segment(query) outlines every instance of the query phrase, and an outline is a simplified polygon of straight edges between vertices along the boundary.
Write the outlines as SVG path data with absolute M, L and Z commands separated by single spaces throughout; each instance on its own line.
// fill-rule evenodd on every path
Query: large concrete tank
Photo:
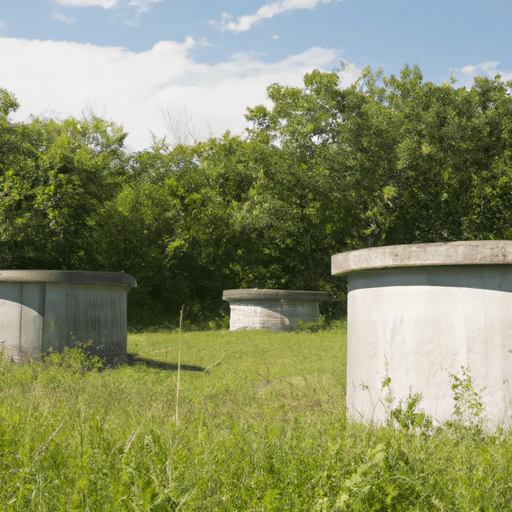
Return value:
M 222 299 L 230 303 L 230 330 L 259 329 L 274 331 L 291 331 L 297 329 L 297 321 L 310 322 L 317 321 L 319 314 L 319 302 L 330 300 L 328 292 L 291 290 L 253 289 L 240 289 L 236 290 L 225 290 Z
M 511 241 L 477 241 L 388 246 L 341 253 L 332 257 L 332 274 L 348 276 L 347 404 L 349 415 L 359 419 L 383 422 L 386 417 L 386 407 L 393 407 L 413 393 L 421 393 L 423 397 L 420 407 L 440 423 L 450 419 L 454 406 L 451 374 L 462 377 L 461 367 L 469 368 L 476 390 L 480 391 L 490 425 L 510 426 L 512 411 L 512 246 Z M 391 380 L 389 386 L 382 386 L 388 376 Z
M 36 357 L 49 350 L 62 351 L 64 347 L 71 347 L 78 343 L 86 343 L 92 340 L 92 345 L 96 352 L 106 358 L 109 363 L 126 357 L 127 331 L 127 292 L 136 285 L 135 279 L 128 274 L 104 272 L 32 270 L 1 270 L 0 275 L 0 350 L 7 356 L 17 361 L 26 358 Z

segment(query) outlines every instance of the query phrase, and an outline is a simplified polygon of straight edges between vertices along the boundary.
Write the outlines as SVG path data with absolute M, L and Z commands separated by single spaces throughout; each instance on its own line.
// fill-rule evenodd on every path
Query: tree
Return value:
M 173 189 L 177 184 L 171 179 L 162 186 L 150 183 L 126 183 L 116 197 L 104 203 L 95 220 L 95 229 L 90 239 L 91 244 L 94 248 L 94 270 L 124 272 L 130 274 L 137 280 L 137 288 L 131 291 L 128 306 L 129 321 L 134 325 L 157 325 L 177 315 L 182 304 L 190 299 L 186 295 L 188 284 L 180 276 L 175 274 L 166 257 L 166 248 L 169 240 L 174 239 L 180 216 L 179 203 L 174 196 Z
M 9 268 L 90 269 L 93 248 L 89 246 L 89 238 L 94 228 L 95 216 L 104 202 L 116 196 L 126 174 L 125 155 L 123 145 L 126 135 L 120 127 L 92 116 L 81 120 L 72 118 L 59 122 L 52 120 L 33 118 L 29 124 L 18 124 L 13 126 L 18 154 L 14 162 L 4 165 L 0 180 L 1 201 L 0 206 L 0 224 L 3 228 L 0 236 L 2 267 Z
M 322 73 L 315 71 L 305 76 L 303 88 L 284 87 L 274 83 L 268 90 L 268 94 L 273 103 L 271 110 L 260 105 L 250 110 L 246 118 L 254 125 L 249 131 L 249 140 L 254 146 L 260 169 L 259 177 L 251 194 L 251 200 L 245 208 L 245 223 L 259 249 L 252 252 L 248 261 L 261 286 L 284 288 L 320 289 L 330 291 L 333 296 L 343 300 L 344 282 L 330 276 L 330 258 L 332 254 L 354 247 L 360 223 L 357 213 L 357 198 L 354 192 L 354 178 L 351 168 L 352 156 L 345 143 L 345 125 L 354 108 L 361 103 L 360 93 L 353 87 L 344 90 L 339 88 L 339 76 L 335 73 Z
M 483 202 L 493 202 L 496 197 L 496 185 L 506 189 L 509 172 L 510 132 L 512 105 L 507 89 L 498 76 L 494 80 L 477 78 L 471 90 L 453 87 L 445 83 L 440 86 L 428 82 L 423 84 L 419 67 L 409 68 L 406 64 L 399 77 L 382 78 L 382 87 L 376 84 L 381 77 L 366 71 L 363 80 L 366 101 L 364 123 L 355 130 L 349 130 L 351 142 L 360 159 L 358 190 L 367 200 L 363 213 L 368 223 L 361 240 L 363 245 L 383 245 L 472 239 L 492 236 L 510 206 L 500 201 L 501 215 L 483 216 L 474 210 Z M 367 151 L 363 151 L 357 141 L 373 140 Z

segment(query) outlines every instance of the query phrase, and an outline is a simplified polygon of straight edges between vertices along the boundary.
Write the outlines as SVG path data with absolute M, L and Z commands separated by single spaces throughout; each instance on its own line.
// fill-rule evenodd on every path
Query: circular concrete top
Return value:
M 224 290 L 222 299 L 226 301 L 237 300 L 299 300 L 318 301 L 318 302 L 330 300 L 330 296 L 327 292 L 315 291 L 289 290 L 261 289 L 238 289 L 234 290 Z
M 110 272 L 80 271 L 46 270 L 0 270 L 0 282 L 39 282 L 59 284 L 92 285 L 113 285 L 129 287 L 137 287 L 136 281 L 131 275 L 122 273 Z
M 483 265 L 512 264 L 512 241 L 496 241 L 463 241 L 436 243 L 415 244 L 388 246 L 363 249 L 336 254 L 331 259 L 331 269 L 333 275 L 341 275 L 356 271 L 392 267 L 433 266 L 456 265 Z

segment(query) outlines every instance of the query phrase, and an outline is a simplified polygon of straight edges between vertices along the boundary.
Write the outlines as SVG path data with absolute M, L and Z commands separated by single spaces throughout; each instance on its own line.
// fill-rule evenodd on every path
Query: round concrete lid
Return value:
M 362 270 L 392 267 L 463 265 L 477 265 L 512 264 L 512 241 L 457 241 L 457 242 L 413 244 L 378 247 L 345 252 L 334 255 L 331 259 L 331 269 L 333 275 L 340 275 Z
M 328 292 L 315 291 L 289 290 L 261 289 L 237 289 L 235 290 L 224 290 L 222 299 L 226 301 L 245 300 L 283 300 L 318 301 L 318 302 L 331 300 Z
M 80 271 L 44 270 L 0 270 L 0 282 L 39 282 L 59 284 L 94 285 L 113 285 L 129 287 L 137 287 L 136 280 L 129 274 L 110 272 Z

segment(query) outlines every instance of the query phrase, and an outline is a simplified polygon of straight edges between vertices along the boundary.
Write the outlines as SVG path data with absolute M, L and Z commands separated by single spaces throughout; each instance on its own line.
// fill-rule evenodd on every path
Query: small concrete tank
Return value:
M 0 350 L 7 356 L 17 361 L 38 356 L 50 349 L 61 352 L 64 347 L 71 347 L 78 343 L 86 343 L 92 340 L 95 352 L 106 358 L 109 363 L 126 357 L 127 339 L 127 292 L 136 285 L 135 279 L 129 274 L 102 272 L 31 270 L 2 270 L 0 274 Z
M 332 273 L 338 275 L 347 274 L 348 280 L 347 407 L 350 415 L 358 420 L 383 422 L 386 418 L 386 407 L 394 407 L 413 393 L 421 393 L 424 398 L 418 406 L 440 423 L 449 420 L 454 410 L 454 405 L 451 374 L 462 377 L 461 367 L 469 368 L 476 390 L 480 392 L 490 426 L 511 426 L 512 405 L 512 241 L 474 241 L 379 247 L 337 254 L 332 257 Z M 382 384 L 389 376 L 389 387 Z M 392 397 L 389 405 L 385 399 Z
M 262 329 L 272 331 L 292 331 L 297 329 L 297 321 L 310 322 L 317 321 L 319 314 L 319 302 L 330 300 L 328 292 L 289 290 L 254 289 L 240 289 L 236 290 L 225 290 L 222 298 L 230 304 L 230 331 L 249 329 Z

